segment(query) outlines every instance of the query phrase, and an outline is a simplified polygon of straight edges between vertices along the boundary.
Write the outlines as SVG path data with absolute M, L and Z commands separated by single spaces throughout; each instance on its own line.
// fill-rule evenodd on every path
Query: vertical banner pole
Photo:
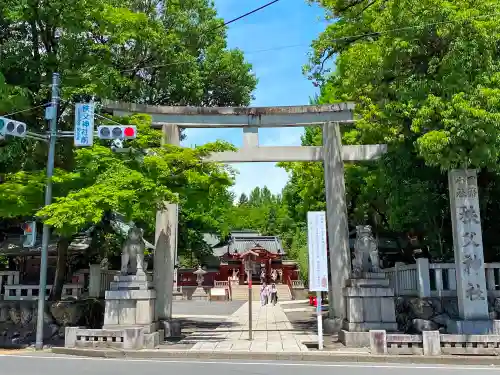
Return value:
M 249 322 L 249 340 L 252 340 L 252 276 L 250 268 L 250 266 L 247 274 L 248 280 L 248 292 L 249 310 L 248 309 L 249 318 L 248 316 Z
M 323 350 L 323 337 L 322 316 L 322 295 L 321 297 L 322 292 L 318 291 L 316 292 L 317 310 L 316 308 L 317 316 L 318 336 L 318 348 L 319 350 Z
M 327 263 L 328 265 L 326 238 L 326 216 L 324 211 L 311 211 L 307 213 L 308 225 L 308 244 L 309 266 L 309 290 L 316 292 L 316 300 L 317 306 L 316 310 L 318 331 L 318 349 L 322 351 L 324 346 L 322 320 L 322 297 L 321 292 L 328 292 L 328 272 Z M 333 302 L 329 301 L 330 305 Z

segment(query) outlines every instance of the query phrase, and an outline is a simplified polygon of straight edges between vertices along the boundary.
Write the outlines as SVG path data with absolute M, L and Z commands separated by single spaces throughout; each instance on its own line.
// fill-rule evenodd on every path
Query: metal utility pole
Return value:
M 57 119 L 59 100 L 59 73 L 54 73 L 52 77 L 52 93 L 51 104 L 48 118 L 50 119 L 49 148 L 47 166 L 47 183 L 45 195 L 45 205 L 50 205 L 52 201 L 52 179 L 54 166 L 55 152 L 55 148 L 57 136 Z M 42 245 L 41 254 L 40 277 L 38 303 L 36 341 L 36 350 L 43 350 L 43 345 L 44 318 L 47 276 L 48 248 L 50 233 L 50 227 L 46 224 L 43 225 Z

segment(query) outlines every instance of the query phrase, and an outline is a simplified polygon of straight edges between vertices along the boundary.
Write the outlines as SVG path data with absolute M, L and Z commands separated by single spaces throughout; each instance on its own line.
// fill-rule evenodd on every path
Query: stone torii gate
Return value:
M 330 329 L 340 329 L 341 323 L 346 316 L 346 308 L 342 291 L 351 272 L 344 176 L 344 162 L 366 161 L 376 159 L 386 152 L 386 145 L 368 145 L 342 146 L 339 124 L 353 123 L 354 103 L 340 103 L 328 105 L 320 105 L 276 107 L 190 107 L 154 106 L 116 102 L 106 102 L 103 109 L 117 116 L 124 116 L 136 113 L 143 113 L 152 116 L 154 126 L 163 130 L 163 144 L 180 145 L 179 128 L 243 128 L 243 147 L 237 151 L 215 153 L 208 157 L 207 161 L 227 163 L 248 162 L 271 162 L 324 161 L 324 167 L 331 278 L 329 288 L 329 317 L 335 326 Z M 156 244 L 154 278 L 157 297 L 156 306 L 156 317 L 158 321 L 170 321 L 172 317 L 172 298 L 174 265 L 176 253 L 177 211 L 176 205 L 167 205 L 167 211 L 157 212 Z M 258 129 L 266 127 L 295 127 L 312 126 L 323 124 L 323 146 L 259 146 Z

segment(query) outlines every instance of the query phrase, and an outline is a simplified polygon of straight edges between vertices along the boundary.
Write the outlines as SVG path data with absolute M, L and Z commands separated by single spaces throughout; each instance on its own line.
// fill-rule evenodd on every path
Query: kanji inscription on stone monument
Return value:
M 488 308 L 486 298 L 486 287 L 483 248 L 476 170 L 463 170 L 453 170 L 449 172 L 450 205 L 452 218 L 457 284 L 457 293 L 460 318 L 466 320 L 479 320 L 488 319 Z

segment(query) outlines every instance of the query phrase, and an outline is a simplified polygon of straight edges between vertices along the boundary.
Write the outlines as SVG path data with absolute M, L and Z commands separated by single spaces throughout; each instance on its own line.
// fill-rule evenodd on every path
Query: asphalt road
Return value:
M 500 367 L 467 367 L 430 365 L 398 364 L 355 364 L 303 362 L 296 363 L 275 361 L 271 362 L 247 361 L 210 361 L 138 360 L 98 359 L 65 357 L 47 354 L 34 356 L 24 355 L 15 356 L 10 355 L 0 356 L 0 375 L 49 375 L 60 374 L 83 375 L 110 375 L 114 374 L 127 375 L 145 375 L 172 374 L 195 375 L 206 374 L 229 375 L 302 375 L 314 372 L 356 375 L 364 375 L 368 372 L 372 375 L 398 375 L 402 373 L 406 375 L 421 375 L 423 370 L 428 375 L 467 375 L 499 373 Z

